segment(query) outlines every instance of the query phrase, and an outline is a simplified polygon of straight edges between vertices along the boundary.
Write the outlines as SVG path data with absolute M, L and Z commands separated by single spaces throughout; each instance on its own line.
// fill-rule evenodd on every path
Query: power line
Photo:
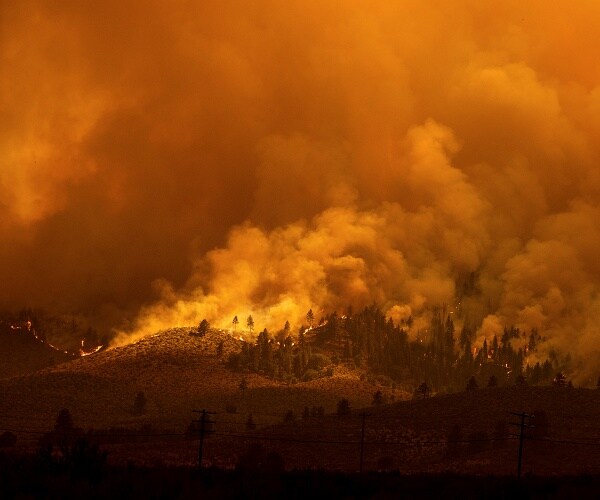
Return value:
M 300 443 L 315 444 L 342 444 L 355 445 L 360 443 L 360 441 L 351 441 L 343 440 L 345 441 L 333 440 L 315 440 L 305 439 L 289 438 L 281 436 L 264 436 L 252 434 L 242 434 L 230 433 L 216 432 L 215 435 L 241 438 L 246 440 L 250 440 L 254 439 L 259 440 Z
M 250 434 L 245 434 L 221 432 L 214 432 L 218 436 L 235 437 L 247 440 L 253 439 L 271 441 L 290 442 L 314 444 L 332 444 L 355 445 L 360 444 L 362 440 L 324 440 L 292 438 L 284 436 L 273 436 Z M 416 440 L 373 441 L 365 440 L 364 445 L 412 445 L 417 446 L 431 444 L 452 444 L 457 443 L 468 444 L 478 442 L 491 442 L 515 440 L 516 438 L 510 437 L 505 438 L 495 438 L 455 440 L 437 440 L 415 441 Z
M 567 440 L 559 439 L 545 438 L 540 437 L 536 438 L 529 438 L 535 441 L 543 441 L 556 443 L 563 444 L 585 445 L 592 446 L 600 446 L 600 441 L 583 441 Z
M 413 446 L 453 444 L 468 444 L 480 442 L 491 442 L 508 441 L 520 439 L 520 434 L 502 438 L 485 438 L 449 440 L 445 439 L 411 440 L 377 440 L 359 439 L 355 440 L 327 439 L 307 439 L 278 435 L 251 434 L 230 432 L 213 432 L 205 428 L 205 434 L 212 433 L 217 436 L 237 438 L 247 440 L 261 440 L 313 444 L 324 444 L 357 445 L 363 443 L 370 446 L 403 445 Z M 84 432 L 72 434 L 76 437 L 89 438 L 104 437 L 118 439 L 122 439 L 142 437 L 190 437 L 190 433 L 174 432 L 142 433 L 138 432 L 110 433 L 103 432 L 93 433 Z M 600 446 L 600 441 L 586 441 L 582 440 L 532 437 L 523 437 L 531 440 L 585 446 Z M 43 435 L 52 435 L 54 431 L 50 430 L 42 430 L 11 428 L 0 428 L 0 432 L 12 432 L 18 434 Z M 212 423 L 206 420 L 205 424 Z
M 99 437 L 111 437 L 115 438 L 136 437 L 161 437 L 188 436 L 187 433 L 133 433 L 126 432 L 124 433 L 98 433 L 94 432 L 90 433 L 83 431 L 82 433 L 74 432 L 72 436 L 79 437 L 86 437 L 90 438 Z M 26 429 L 0 428 L 0 431 L 27 434 L 51 435 L 55 432 L 52 430 L 46 430 L 42 431 Z
M 492 442 L 516 440 L 518 438 L 512 437 L 508 437 L 504 438 L 489 438 L 457 440 L 446 440 L 408 441 L 396 440 L 398 441 L 366 441 L 366 444 L 371 445 L 418 445 L 441 444 L 468 444 L 480 442 Z
M 206 434 L 210 433 L 218 436 L 233 437 L 241 438 L 246 440 L 253 439 L 314 444 L 344 444 L 353 445 L 360 444 L 361 440 L 343 440 L 309 439 L 296 438 L 279 435 L 268 435 L 244 434 L 225 432 L 214 432 L 206 429 Z M 509 437 L 507 438 L 490 438 L 455 440 L 370 440 L 365 439 L 364 444 L 369 445 L 414 445 L 416 446 L 430 444 L 454 444 L 459 443 L 466 444 L 478 442 L 489 442 L 513 440 L 517 438 Z M 87 433 L 75 433 L 74 437 L 85 437 L 89 438 L 102 437 L 106 437 L 118 439 L 141 437 L 190 437 L 190 433 Z M 41 431 L 26 429 L 4 428 L 0 428 L 0 431 L 6 431 L 16 433 L 40 435 L 52 435 L 53 431 Z M 572 441 L 563 441 L 576 444 L 600 444 L 600 443 L 588 442 L 584 443 Z M 559 440 L 553 440 L 556 442 L 564 442 Z
M 254 422 L 257 426 L 259 425 L 264 428 L 274 428 L 277 426 L 283 426 L 293 424 L 299 429 L 322 429 L 324 425 L 314 424 L 306 425 L 304 420 L 294 420 L 289 422 L 282 421 L 270 423 L 262 422 Z M 215 422 L 216 424 L 229 425 L 246 426 L 247 422 L 228 420 L 220 420 Z

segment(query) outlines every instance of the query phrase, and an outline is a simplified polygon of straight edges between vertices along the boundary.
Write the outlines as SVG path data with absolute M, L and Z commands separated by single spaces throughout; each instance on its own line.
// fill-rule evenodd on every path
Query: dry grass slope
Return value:
M 254 413 L 258 422 L 279 420 L 288 409 L 300 413 L 305 406 L 324 406 L 327 412 L 334 411 L 338 400 L 344 396 L 356 407 L 369 405 L 378 387 L 359 378 L 360 373 L 341 367 L 335 368 L 333 376 L 308 382 L 289 385 L 252 373 L 236 373 L 225 367 L 225 361 L 229 353 L 239 351 L 241 342 L 224 331 L 212 330 L 204 337 L 190 336 L 190 328 L 174 328 L 143 339 L 133 344 L 104 351 L 93 355 L 43 369 L 32 374 L 0 381 L 0 425 L 8 428 L 15 427 L 14 421 L 29 428 L 49 428 L 61 407 L 69 408 L 80 427 L 138 426 L 144 424 L 167 429 L 182 430 L 188 425 L 192 416 L 191 410 L 201 408 L 224 412 L 227 406 L 235 406 L 240 414 Z M 146 414 L 139 416 L 133 415 L 132 408 L 137 391 L 143 391 L 148 402 Z M 246 378 L 249 387 L 243 391 L 239 387 L 242 377 Z M 223 356 L 217 357 L 217 345 L 223 341 Z M 381 388 L 391 396 L 392 389 Z M 396 392 L 395 397 L 407 396 Z

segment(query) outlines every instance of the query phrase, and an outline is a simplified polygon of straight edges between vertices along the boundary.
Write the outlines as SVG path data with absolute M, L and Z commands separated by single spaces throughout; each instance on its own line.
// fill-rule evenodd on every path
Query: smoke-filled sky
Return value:
M 144 333 L 175 324 L 194 324 L 204 317 L 226 327 L 234 314 L 255 316 L 257 327 L 300 323 L 308 308 L 323 313 L 376 302 L 398 319 L 409 314 L 419 317 L 436 304 L 454 305 L 456 281 L 474 271 L 480 278 L 479 338 L 512 324 L 528 329 L 536 326 L 548 340 L 545 348 L 573 354 L 574 370 L 587 376 L 596 370 L 600 351 L 600 64 L 600 4 L 595 0 L 566 1 L 416 0 L 373 1 L 294 0 L 52 1 L 21 0 L 0 5 L 0 308 L 28 307 L 87 315 L 100 325 Z

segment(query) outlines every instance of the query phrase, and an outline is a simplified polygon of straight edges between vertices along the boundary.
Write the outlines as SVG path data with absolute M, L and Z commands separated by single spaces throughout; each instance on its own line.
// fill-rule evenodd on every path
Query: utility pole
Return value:
M 525 429 L 536 427 L 529 423 L 525 423 L 525 419 L 533 419 L 535 415 L 530 415 L 524 412 L 510 412 L 510 414 L 521 418 L 519 422 L 510 422 L 510 425 L 519 426 L 519 435 L 511 434 L 511 435 L 519 438 L 518 461 L 517 476 L 519 480 L 521 478 L 522 466 L 523 445 L 525 437 Z
M 365 434 L 365 421 L 366 417 L 371 415 L 363 412 L 359 415 L 362 417 L 361 438 L 360 445 L 360 463 L 359 470 L 362 475 L 363 469 L 364 446 Z
M 201 413 L 201 418 L 192 422 L 200 424 L 200 437 L 198 453 L 198 466 L 201 470 L 202 467 L 203 453 L 203 447 L 204 439 L 205 435 L 212 434 L 214 431 L 211 429 L 207 429 L 207 424 L 214 424 L 215 422 L 207 418 L 207 415 L 214 415 L 216 412 L 209 412 L 204 409 L 200 410 L 192 410 L 193 413 Z

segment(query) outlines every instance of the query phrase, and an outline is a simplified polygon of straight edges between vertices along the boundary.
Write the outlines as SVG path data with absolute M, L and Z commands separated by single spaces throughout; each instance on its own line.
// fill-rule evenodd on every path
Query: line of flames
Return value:
M 37 340 L 41 343 L 45 344 L 57 352 L 61 352 L 65 354 L 75 354 L 81 357 L 89 356 L 98 352 L 104 347 L 104 345 L 100 345 L 91 350 L 83 350 L 84 340 L 81 340 L 81 348 L 78 352 L 73 352 L 59 348 L 55 346 L 49 342 L 39 337 L 36 330 L 32 326 L 31 321 L 26 321 L 25 329 L 30 333 L 32 333 L 36 340 Z M 12 325 L 11 323 L 10 328 L 12 330 L 22 330 L 25 328 L 19 325 Z

